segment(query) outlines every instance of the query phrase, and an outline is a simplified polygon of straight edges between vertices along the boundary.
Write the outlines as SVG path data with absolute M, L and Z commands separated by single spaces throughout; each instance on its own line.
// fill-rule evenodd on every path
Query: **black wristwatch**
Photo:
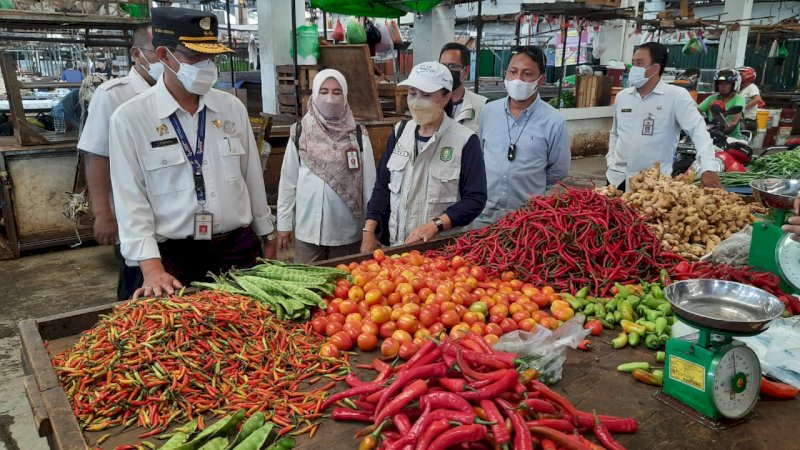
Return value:
M 445 227 L 445 225 L 443 221 L 438 217 L 434 217 L 436 218 L 430 219 L 434 222 L 437 227 L 438 232 L 440 232 L 444 231 Z

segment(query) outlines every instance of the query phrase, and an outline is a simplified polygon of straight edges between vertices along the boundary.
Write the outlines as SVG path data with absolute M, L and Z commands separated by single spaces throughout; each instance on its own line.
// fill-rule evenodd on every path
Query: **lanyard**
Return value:
M 171 122 L 187 158 L 192 165 L 196 196 L 199 203 L 203 206 L 206 199 L 204 182 L 202 169 L 204 149 L 205 127 L 206 109 L 204 108 L 199 112 L 198 121 L 197 141 L 195 151 L 193 151 L 188 141 L 187 137 L 175 112 L 168 116 Z

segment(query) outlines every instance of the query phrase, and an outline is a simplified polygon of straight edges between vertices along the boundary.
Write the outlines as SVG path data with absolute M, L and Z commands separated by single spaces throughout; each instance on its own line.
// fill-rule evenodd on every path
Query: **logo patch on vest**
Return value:
M 447 147 L 443 147 L 440 152 L 440 160 L 444 162 L 447 162 L 451 160 L 453 156 L 453 148 L 448 146 Z

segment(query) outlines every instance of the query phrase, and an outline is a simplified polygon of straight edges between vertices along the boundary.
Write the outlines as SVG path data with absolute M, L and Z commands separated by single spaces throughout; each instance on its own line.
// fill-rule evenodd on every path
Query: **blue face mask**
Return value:
M 646 67 L 648 68 L 642 67 L 632 66 L 629 71 L 628 80 L 631 85 L 637 88 L 641 88 L 643 86 L 648 82 L 651 77 L 645 77 L 645 72 L 652 66 Z

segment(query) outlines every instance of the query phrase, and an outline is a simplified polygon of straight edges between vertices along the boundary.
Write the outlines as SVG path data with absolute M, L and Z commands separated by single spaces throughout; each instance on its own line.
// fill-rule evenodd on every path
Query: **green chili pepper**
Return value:
M 648 320 L 640 319 L 635 322 L 645 327 L 647 331 L 647 333 L 652 333 L 656 331 L 656 326 L 654 322 Z
M 650 298 L 646 298 L 643 303 L 646 306 L 651 309 L 657 309 L 657 307 L 661 305 L 667 303 L 663 300 L 661 300 L 651 297 Z
M 615 313 L 609 311 L 606 315 L 605 320 L 605 322 L 611 325 L 612 325 L 611 330 L 612 328 L 613 330 L 613 325 L 617 323 Z
M 655 334 L 648 334 L 645 338 L 645 344 L 648 349 L 655 350 L 659 349 L 663 346 L 662 345 L 659 339 L 659 336 Z
M 666 334 L 662 334 L 664 335 L 658 335 L 660 341 L 662 345 L 665 345 L 670 338 L 670 336 Z
M 611 344 L 612 342 L 612 348 L 617 349 L 622 348 L 626 346 L 628 342 L 628 337 L 626 333 L 622 332 L 616 338 L 612 339 Z
M 663 351 L 657 351 L 655 355 L 656 362 L 660 363 L 664 363 L 665 359 L 665 352 Z
M 612 312 L 616 310 L 618 306 L 619 301 L 620 300 L 615 298 L 608 302 L 607 302 L 605 306 L 606 310 Z
M 583 309 L 583 313 L 588 316 L 595 314 L 596 310 L 595 304 L 591 303 L 590 303 Z
M 644 304 L 639 304 L 635 309 L 637 316 L 641 318 L 646 316 L 647 311 L 651 310 Z
M 633 295 L 631 295 L 626 299 L 633 309 L 635 309 L 641 302 L 641 301 L 640 297 Z
M 601 323 L 605 329 L 608 329 L 613 330 L 615 327 L 616 326 L 612 323 L 611 323 L 604 318 L 602 320 L 601 318 Z
M 589 292 L 589 286 L 585 286 L 579 290 L 575 295 L 576 298 L 581 299 L 585 299 Z
M 667 318 L 667 322 L 670 326 L 674 325 L 676 318 L 673 316 L 668 316 Z
M 656 308 L 666 316 L 668 316 L 672 314 L 672 309 L 670 304 L 668 303 L 663 303 Z
M 664 315 L 660 311 L 652 309 L 647 309 L 646 313 L 645 311 L 645 316 L 648 321 L 655 322 L 657 318 L 661 317 Z
M 613 313 L 615 323 L 619 323 L 623 318 L 623 314 L 618 310 Z
M 600 317 L 605 317 L 606 313 L 606 309 L 605 305 L 601 302 L 597 301 L 599 302 L 594 303 L 595 307 L 595 314 Z
M 653 285 L 653 286 L 650 292 L 651 292 L 656 299 L 665 299 L 665 295 L 663 290 L 660 286 L 656 285 Z
M 631 292 L 629 288 L 618 283 L 615 283 L 615 287 L 617 288 L 618 292 L 617 296 L 621 298 L 626 298 L 631 295 Z
M 652 374 L 660 383 L 663 382 L 663 371 L 661 370 L 653 370 Z
M 618 310 L 621 314 L 621 319 L 625 319 L 631 321 L 635 320 L 633 308 L 628 300 L 621 300 L 618 306 Z
M 621 372 L 625 372 L 630 373 L 637 369 L 646 371 L 650 371 L 650 364 L 647 362 L 631 362 L 625 363 L 617 366 L 617 370 Z
M 640 341 L 641 338 L 639 334 L 635 333 L 630 333 L 628 336 L 628 343 L 631 347 L 635 347 L 639 345 Z
M 663 317 L 658 317 L 655 321 L 655 329 L 656 333 L 661 334 L 665 334 L 666 330 L 668 323 L 667 324 L 667 319 Z

